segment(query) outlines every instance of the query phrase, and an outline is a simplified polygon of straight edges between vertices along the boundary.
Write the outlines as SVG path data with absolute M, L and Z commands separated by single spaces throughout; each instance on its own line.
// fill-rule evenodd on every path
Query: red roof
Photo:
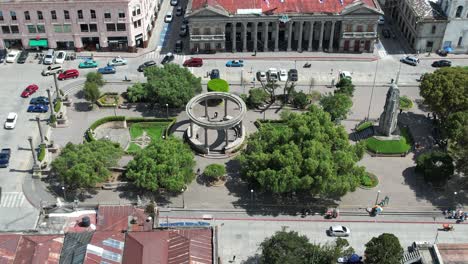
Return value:
M 283 0 L 283 3 L 279 0 L 193 0 L 192 7 L 193 11 L 203 8 L 205 4 L 216 7 L 217 6 L 223 8 L 230 13 L 235 14 L 238 9 L 261 9 L 263 13 L 269 11 L 276 14 L 295 13 L 339 13 L 347 6 L 355 2 L 359 2 L 356 0 L 311 0 Z M 376 8 L 375 0 L 359 0 L 369 7 Z
M 77 211 L 64 216 L 68 219 L 66 220 L 66 224 L 64 228 L 64 232 L 66 233 L 71 232 L 75 233 L 78 232 L 91 232 L 95 230 L 96 228 L 96 215 L 95 211 Z M 90 226 L 86 227 L 82 226 L 81 223 L 83 219 L 83 217 L 89 217 L 90 221 Z
M 21 235 L 17 234 L 6 234 L 4 235 L 0 235 L 0 264 L 12 264 L 16 254 L 17 247 L 21 237 Z
M 22 236 L 17 249 L 16 257 L 13 263 L 16 264 L 26 264 L 59 263 L 61 250 L 63 245 L 64 237 L 63 235 L 39 235 L 27 236 Z
M 85 259 L 84 264 L 92 264 L 101 263 L 102 260 L 108 263 L 117 264 L 121 262 L 111 260 L 106 258 L 102 258 L 102 254 L 96 254 L 92 247 L 101 249 L 115 253 L 121 256 L 123 255 L 123 247 L 125 240 L 125 234 L 120 231 L 96 231 L 93 235 L 91 240 L 88 245 Z
M 144 210 L 135 207 L 131 205 L 106 206 L 100 205 L 98 209 L 97 224 L 97 231 L 120 231 L 124 230 L 135 231 L 148 231 L 152 229 L 152 221 L 148 222 L 146 221 L 148 217 L 144 212 Z M 136 219 L 136 224 L 129 224 L 129 220 Z
M 450 244 L 437 244 L 437 247 L 444 263 L 449 264 L 454 264 L 465 263 L 468 259 L 468 243 L 452 243 Z
M 127 234 L 122 264 L 173 264 L 186 263 L 209 264 L 213 263 L 212 256 L 213 245 L 212 244 L 212 229 L 185 229 L 183 230 L 162 230 L 151 232 L 131 232 Z

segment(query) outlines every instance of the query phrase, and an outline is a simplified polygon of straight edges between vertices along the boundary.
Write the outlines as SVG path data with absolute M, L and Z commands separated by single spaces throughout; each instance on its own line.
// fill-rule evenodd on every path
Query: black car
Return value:
M 45 105 L 49 104 L 49 102 L 48 98 L 43 96 L 39 96 L 39 97 L 32 98 L 30 101 L 30 105 Z
M 220 77 L 220 73 L 218 69 L 213 69 L 210 74 L 210 79 L 219 79 Z
M 179 36 L 184 37 L 187 35 L 188 31 L 188 26 L 186 24 L 182 24 L 180 28 L 179 35 Z
M 3 63 L 5 59 L 6 55 L 6 51 L 5 49 L 1 49 L 0 52 L 0 63 Z
M 20 64 L 24 64 L 26 61 L 29 54 L 30 53 L 26 51 L 22 51 L 19 56 L 17 62 L 18 63 Z
M 175 51 L 177 53 L 181 53 L 183 49 L 183 42 L 180 40 L 176 41 L 174 52 Z
M 451 67 L 451 61 L 445 60 L 440 60 L 438 61 L 434 61 L 432 64 L 433 67 Z
M 184 10 L 183 9 L 181 6 L 178 6 L 176 9 L 176 16 L 180 16 L 183 15 Z
M 153 60 L 145 62 L 139 66 L 137 70 L 140 72 L 143 72 L 145 68 L 153 66 L 155 66 L 158 64 L 154 61 Z
M 166 54 L 161 62 L 161 64 L 165 64 L 170 62 L 174 60 L 174 56 L 173 54 L 169 52 L 169 53 Z
M 189 24 L 189 22 L 187 18 L 184 18 L 182 22 L 184 24 Z
M 391 36 L 390 30 L 388 29 L 383 29 L 382 32 L 383 37 L 386 38 L 390 38 Z
M 298 80 L 298 73 L 297 69 L 290 69 L 288 73 L 288 77 L 289 81 L 293 82 L 297 82 Z

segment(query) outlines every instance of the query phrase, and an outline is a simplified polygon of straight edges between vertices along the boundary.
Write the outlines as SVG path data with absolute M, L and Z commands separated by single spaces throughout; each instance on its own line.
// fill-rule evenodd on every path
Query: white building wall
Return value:
M 454 53 L 468 53 L 468 0 L 442 0 L 438 3 L 440 3 L 441 7 L 447 15 L 449 20 L 445 33 L 443 40 L 442 47 L 450 46 L 453 50 Z M 460 6 L 463 8 L 461 12 L 457 18 L 457 10 Z

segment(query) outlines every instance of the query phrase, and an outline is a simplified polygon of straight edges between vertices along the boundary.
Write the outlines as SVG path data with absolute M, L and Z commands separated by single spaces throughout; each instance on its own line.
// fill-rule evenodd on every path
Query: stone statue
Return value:
M 399 97 L 400 93 L 398 88 L 396 84 L 392 83 L 388 91 L 386 96 L 386 100 L 383 112 L 380 117 L 378 130 L 381 134 L 385 136 L 389 136 L 394 133 L 397 127 L 397 120 L 399 108 Z

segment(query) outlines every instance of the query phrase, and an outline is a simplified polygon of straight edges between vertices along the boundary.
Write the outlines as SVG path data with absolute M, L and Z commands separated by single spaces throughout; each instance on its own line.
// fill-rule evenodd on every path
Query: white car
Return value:
M 348 237 L 350 234 L 350 229 L 344 226 L 331 226 L 328 231 L 328 235 L 330 236 L 337 237 Z
M 272 82 L 276 82 L 278 79 L 278 70 L 275 68 L 270 68 L 267 73 L 268 80 Z
M 261 82 L 265 82 L 267 81 L 267 77 L 266 73 L 262 71 L 258 71 L 257 74 L 257 80 Z
M 58 64 L 62 64 L 65 60 L 66 56 L 66 52 L 64 51 L 58 51 L 56 56 L 55 57 L 55 63 Z
M 168 23 L 172 22 L 173 18 L 172 12 L 167 12 L 165 17 L 164 20 L 167 24 Z
M 17 114 L 13 112 L 10 112 L 8 115 L 4 125 L 5 129 L 14 129 L 17 121 Z
M 279 80 L 283 82 L 286 82 L 288 78 L 288 75 L 286 70 L 284 69 L 280 69 L 279 74 Z
M 20 52 L 21 51 L 16 50 L 12 50 L 7 54 L 6 61 L 8 63 L 14 63 L 18 56 Z
M 122 66 L 127 64 L 127 61 L 121 57 L 119 56 L 114 58 L 110 61 L 109 61 L 107 65 L 110 66 Z
M 347 79 L 352 80 L 352 77 L 350 72 L 348 71 L 340 71 L 339 74 L 339 78 L 342 79 L 346 78 Z

